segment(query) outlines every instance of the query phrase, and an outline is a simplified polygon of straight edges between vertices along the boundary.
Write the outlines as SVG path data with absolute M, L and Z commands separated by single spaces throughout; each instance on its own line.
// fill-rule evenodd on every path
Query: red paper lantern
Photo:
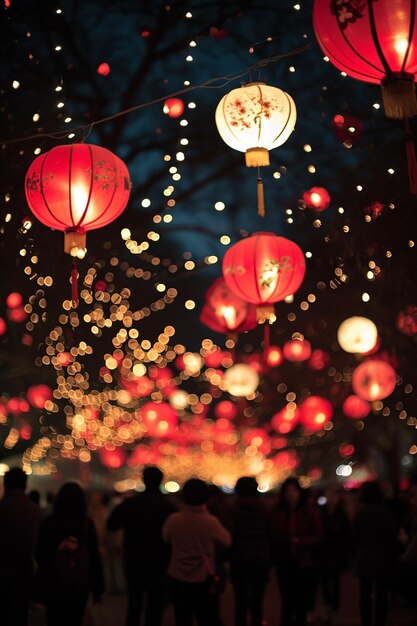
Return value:
M 272 345 L 266 348 L 264 355 L 265 361 L 270 367 L 277 367 L 282 363 L 283 359 L 283 354 L 281 348 L 277 346 Z
M 328 192 L 325 188 L 321 187 L 313 187 L 308 190 L 304 192 L 302 197 L 308 209 L 312 209 L 319 212 L 327 209 L 330 203 L 330 196 Z
M 15 309 L 20 307 L 22 303 L 22 295 L 17 292 L 13 292 L 8 295 L 6 299 L 6 303 L 7 307 L 11 309 Z
M 250 330 L 256 327 L 258 323 L 256 312 L 256 307 L 235 294 L 230 290 L 222 277 L 216 279 L 206 293 L 204 306 L 200 314 L 200 321 L 213 330 L 220 333 L 237 332 L 242 332 Z
M 113 469 L 118 469 L 125 465 L 126 461 L 127 455 L 124 449 L 120 447 L 116 447 L 112 449 L 110 448 L 102 448 L 100 451 L 100 460 L 103 465 L 108 468 Z
M 28 169 L 25 181 L 26 198 L 32 212 L 45 226 L 65 232 L 65 251 L 73 256 L 84 257 L 85 251 L 86 231 L 103 227 L 117 218 L 123 211 L 129 198 L 131 184 L 127 168 L 121 159 L 105 148 L 89 144 L 74 144 L 57 146 L 36 158 Z
M 394 391 L 396 384 L 396 373 L 392 366 L 385 361 L 377 359 L 370 359 L 362 363 L 354 370 L 352 378 L 352 386 L 353 390 L 360 398 L 370 401 L 380 400 L 389 396 Z
M 50 387 L 44 384 L 40 384 L 38 385 L 34 385 L 28 388 L 26 395 L 28 400 L 32 406 L 37 407 L 35 408 L 43 409 L 47 401 L 52 399 L 52 391 Z
M 371 407 L 368 401 L 356 395 L 351 394 L 344 401 L 342 407 L 343 413 L 348 417 L 352 419 L 363 419 L 370 413 Z
M 367 82 L 381 84 L 385 112 L 388 117 L 403 119 L 417 114 L 417 102 L 415 96 L 415 85 L 417 66 L 417 47 L 415 43 L 415 35 L 417 27 L 417 13 L 414 2 L 410 0 L 367 0 L 314 0 L 313 19 L 315 32 L 320 45 L 327 56 L 336 67 L 354 78 Z
M 295 362 L 301 362 L 306 360 L 310 358 L 311 352 L 311 344 L 307 340 L 303 339 L 293 339 L 285 343 L 283 347 L 283 353 L 285 358 L 290 361 Z
M 165 101 L 163 108 L 163 112 L 172 118 L 176 118 L 181 116 L 184 111 L 184 103 L 181 99 L 177 98 L 170 98 Z
M 108 63 L 104 62 L 97 67 L 97 73 L 103 76 L 107 76 L 110 72 L 110 67 Z
M 332 404 L 325 398 L 318 396 L 310 396 L 304 400 L 300 406 L 300 423 L 308 430 L 313 432 L 321 430 L 326 423 L 332 418 L 333 412 Z
M 143 422 L 147 429 L 147 432 L 149 436 L 161 437 L 169 435 L 177 426 L 178 418 L 175 409 L 170 405 L 163 402 L 159 403 L 155 402 L 147 402 L 142 407 L 141 412 Z
M 305 261 L 303 253 L 297 244 L 285 238 L 277 236 L 270 232 L 259 232 L 236 243 L 226 251 L 223 261 L 223 275 L 226 283 L 233 293 L 247 301 L 260 306 L 267 306 L 295 293 L 302 283 L 305 272 Z
M 273 429 L 281 434 L 286 434 L 292 431 L 297 426 L 300 416 L 300 412 L 297 406 L 294 402 L 290 402 L 282 409 L 271 418 L 271 425 Z

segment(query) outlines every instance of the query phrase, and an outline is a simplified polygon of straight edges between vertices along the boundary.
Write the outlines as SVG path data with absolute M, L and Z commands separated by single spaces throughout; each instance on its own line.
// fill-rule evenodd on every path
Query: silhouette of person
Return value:
M 388 598 L 391 580 L 394 570 L 398 548 L 395 524 L 391 514 L 384 505 L 382 491 L 377 480 L 364 484 L 359 495 L 359 507 L 353 522 L 354 539 L 356 546 L 356 569 L 359 580 L 359 598 L 361 622 L 361 626 L 384 626 L 387 620 L 388 608 Z
M 281 599 L 281 626 L 305 626 L 311 591 L 311 587 L 314 583 L 317 546 L 320 542 L 322 533 L 320 516 L 317 508 L 307 501 L 306 494 L 295 477 L 289 477 L 284 482 L 281 488 L 279 506 L 274 524 L 275 546 L 274 550 L 277 567 L 277 573 Z
M 334 615 L 340 608 L 340 591 L 342 571 L 347 568 L 352 545 L 352 532 L 349 518 L 343 504 L 343 488 L 338 485 L 331 485 L 326 492 L 326 503 L 320 509 L 323 531 L 323 536 L 319 548 L 318 556 L 324 606 L 324 620 L 327 624 L 332 622 Z
M 231 580 L 234 592 L 235 602 L 235 626 L 246 626 L 248 615 L 251 619 L 251 626 L 262 626 L 263 601 L 268 580 L 271 562 L 271 519 L 270 514 L 258 491 L 258 484 L 255 478 L 249 476 L 245 476 L 238 479 L 235 488 L 237 499 L 231 515 L 231 523 L 232 543 L 230 555 Z
M 27 478 L 25 473 L 21 468 L 15 467 L 7 471 L 4 477 L 4 495 L 0 502 L 0 623 L 4 626 L 26 626 L 30 601 L 31 583 L 33 578 L 34 568 L 33 555 L 39 526 L 42 516 L 39 506 L 28 498 L 25 493 Z
M 169 498 L 161 493 L 160 488 L 163 477 L 162 471 L 157 466 L 147 466 L 143 472 L 143 480 L 145 487 L 145 491 L 125 500 L 113 509 L 107 521 L 107 527 L 109 531 L 124 530 L 124 567 L 127 586 L 128 602 L 126 620 L 126 626 L 138 626 L 143 603 L 146 595 L 145 614 L 145 626 L 160 626 L 166 601 L 166 569 L 169 557 L 169 548 L 163 540 L 161 532 L 162 526 L 168 516 L 176 510 Z
M 231 543 L 231 534 L 221 523 L 219 519 L 208 511 L 207 504 L 210 494 L 208 485 L 200 479 L 192 478 L 185 482 L 182 489 L 182 496 L 184 503 L 183 510 L 172 514 L 165 523 L 162 530 L 164 539 L 171 545 L 171 556 L 167 572 L 171 598 L 174 608 L 176 626 L 192 626 L 194 615 L 198 626 L 213 626 L 219 623 L 218 606 L 218 597 L 212 590 L 210 575 L 215 573 L 215 563 L 216 543 L 227 548 Z
M 61 487 L 54 501 L 54 512 L 41 522 L 35 556 L 39 567 L 45 576 L 46 586 L 46 608 L 47 626 L 81 626 L 83 620 L 89 594 L 91 592 L 95 603 L 100 602 L 104 590 L 102 569 L 96 531 L 93 521 L 88 517 L 86 497 L 82 488 L 76 482 L 68 482 Z

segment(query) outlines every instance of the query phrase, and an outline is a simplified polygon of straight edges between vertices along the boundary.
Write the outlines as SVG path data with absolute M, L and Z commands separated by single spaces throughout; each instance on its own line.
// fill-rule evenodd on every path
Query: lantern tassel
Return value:
M 73 266 L 71 274 L 72 294 L 72 303 L 73 309 L 77 307 L 79 303 L 78 288 L 78 272 L 76 264 L 76 260 L 74 258 L 73 262 Z
M 417 115 L 417 101 L 415 87 L 412 75 L 404 73 L 395 73 L 382 80 L 381 84 L 382 88 L 382 95 L 384 110 L 387 117 L 397 119 L 405 119 Z
M 416 157 L 414 140 L 409 126 L 408 120 L 405 120 L 405 126 L 407 135 L 406 148 L 407 163 L 408 167 L 409 185 L 411 194 L 417 196 L 417 157 Z
M 258 211 L 258 215 L 262 217 L 265 217 L 265 212 L 264 193 L 262 177 L 258 174 L 257 185 L 257 189 Z

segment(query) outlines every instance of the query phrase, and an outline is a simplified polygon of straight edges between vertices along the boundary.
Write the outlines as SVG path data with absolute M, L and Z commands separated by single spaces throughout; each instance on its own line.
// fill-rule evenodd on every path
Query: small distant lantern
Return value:
M 366 400 L 356 395 L 352 394 L 347 397 L 344 401 L 342 407 L 343 413 L 348 417 L 352 419 L 363 419 L 370 413 L 371 407 L 370 403 Z
M 268 454 L 271 450 L 271 442 L 267 432 L 262 428 L 252 428 L 243 432 L 242 440 L 245 445 L 250 446 L 256 447 L 262 454 Z
M 384 399 L 390 395 L 394 391 L 397 382 L 396 377 L 396 373 L 393 367 L 385 361 L 377 359 L 370 359 L 365 361 L 355 368 L 352 377 L 352 386 L 354 393 L 364 400 L 373 401 Z
M 22 295 L 18 292 L 12 292 L 7 296 L 6 301 L 6 303 L 7 307 L 11 309 L 15 309 L 20 307 L 22 303 Z
M 237 405 L 233 402 L 229 400 L 223 400 L 217 404 L 214 410 L 214 413 L 217 419 L 226 419 L 230 421 L 236 418 L 238 414 L 238 410 Z
M 258 323 L 255 306 L 232 292 L 225 282 L 223 277 L 217 278 L 207 291 L 205 295 L 205 303 L 200 314 L 200 321 L 213 330 L 217 332 L 226 333 L 234 332 L 238 333 L 250 330 L 256 327 Z
M 107 76 L 110 72 L 110 67 L 108 63 L 104 62 L 97 67 L 97 73 L 101 75 L 102 76 Z
M 154 384 L 152 380 L 148 377 L 144 375 L 139 377 L 133 376 L 129 378 L 122 377 L 120 381 L 122 387 L 128 391 L 132 397 L 146 397 L 152 392 L 154 388 Z
M 142 406 L 141 411 L 142 419 L 149 436 L 158 437 L 168 436 L 176 428 L 178 421 L 178 417 L 175 409 L 171 405 L 164 402 L 147 402 Z
M 123 448 L 119 447 L 108 448 L 104 447 L 99 452 L 101 464 L 110 469 L 119 469 L 125 465 L 127 457 L 127 454 Z
M 277 432 L 281 434 L 286 434 L 294 430 L 298 423 L 299 422 L 300 414 L 299 408 L 297 406 L 294 402 L 289 402 L 288 404 L 271 418 L 271 425 L 273 429 Z
M 398 313 L 396 321 L 397 328 L 403 333 L 409 336 L 417 334 L 417 305 L 407 305 L 403 310 Z
M 304 192 L 302 197 L 308 209 L 312 209 L 316 211 L 323 211 L 329 207 L 330 201 L 330 196 L 328 192 L 325 188 L 321 187 L 313 187 Z
M 181 99 L 177 98 L 169 98 L 164 102 L 163 111 L 167 115 L 172 118 L 176 118 L 181 116 L 184 111 L 184 103 Z
M 289 94 L 277 88 L 261 82 L 254 82 L 233 90 L 224 96 L 218 104 L 215 115 L 215 119 L 218 131 L 224 142 L 233 149 L 245 153 L 247 167 L 260 167 L 269 165 L 269 151 L 283 144 L 294 130 L 297 115 L 294 101 Z M 264 208 L 262 180 L 258 175 L 258 210 L 260 215 L 264 216 Z
M 29 387 L 26 393 L 26 396 L 30 404 L 36 408 L 40 409 L 44 408 L 47 401 L 52 399 L 52 390 L 48 385 L 42 384 L 37 385 L 33 385 Z
M 331 403 L 326 399 L 320 396 L 309 396 L 300 404 L 300 424 L 305 427 L 308 431 L 315 432 L 321 430 L 327 422 L 329 422 L 333 415 L 333 408 Z
M 324 369 L 330 362 L 330 356 L 327 352 L 320 349 L 313 350 L 309 359 L 308 364 L 309 368 L 316 371 L 320 371 Z
M 302 283 L 305 273 L 305 263 L 304 254 L 297 244 L 285 238 L 277 236 L 270 232 L 259 232 L 236 243 L 227 250 L 223 259 L 223 275 L 226 283 L 233 293 L 247 301 L 257 305 L 260 309 L 258 315 L 261 319 L 274 309 L 271 305 L 295 293 Z
M 57 145 L 47 152 L 38 156 L 29 167 L 25 180 L 26 199 L 32 212 L 45 225 L 53 229 L 64 231 L 64 250 L 74 258 L 84 258 L 86 250 L 86 231 L 103 227 L 115 220 L 125 208 L 129 198 L 131 185 L 127 167 L 120 158 L 105 148 L 90 144 Z M 77 273 L 75 267 L 72 274 L 74 307 L 78 302 L 78 294 L 75 289 Z
M 345 320 L 339 327 L 337 334 L 338 342 L 342 349 L 349 353 L 362 354 L 367 353 L 375 347 L 378 339 L 378 333 L 377 328 L 373 322 L 367 318 L 359 316 L 355 316 Z
M 311 343 L 304 339 L 293 339 L 286 342 L 283 347 L 283 353 L 285 358 L 289 361 L 296 362 L 300 362 L 305 361 L 309 359 L 311 355 Z
M 283 361 L 283 354 L 281 349 L 279 346 L 271 345 L 265 350 L 264 354 L 265 362 L 271 367 L 276 367 L 280 365 Z
M 255 392 L 259 384 L 259 376 L 255 369 L 249 365 L 240 363 L 230 367 L 225 371 L 224 382 L 226 390 L 232 395 L 238 397 L 245 397 L 250 395 Z

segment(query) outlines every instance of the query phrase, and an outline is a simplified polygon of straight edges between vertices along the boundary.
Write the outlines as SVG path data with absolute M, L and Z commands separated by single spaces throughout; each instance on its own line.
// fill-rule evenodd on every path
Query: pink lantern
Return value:
M 392 366 L 385 361 L 377 359 L 370 359 L 360 364 L 353 372 L 352 381 L 352 386 L 353 390 L 360 398 L 370 401 L 380 400 L 389 396 L 394 390 L 396 386 L 396 373 Z
M 312 395 L 305 399 L 300 406 L 300 423 L 308 430 L 314 432 L 321 430 L 324 426 L 333 417 L 333 408 L 331 403 L 326 399 L 320 396 L 316 396 Z

